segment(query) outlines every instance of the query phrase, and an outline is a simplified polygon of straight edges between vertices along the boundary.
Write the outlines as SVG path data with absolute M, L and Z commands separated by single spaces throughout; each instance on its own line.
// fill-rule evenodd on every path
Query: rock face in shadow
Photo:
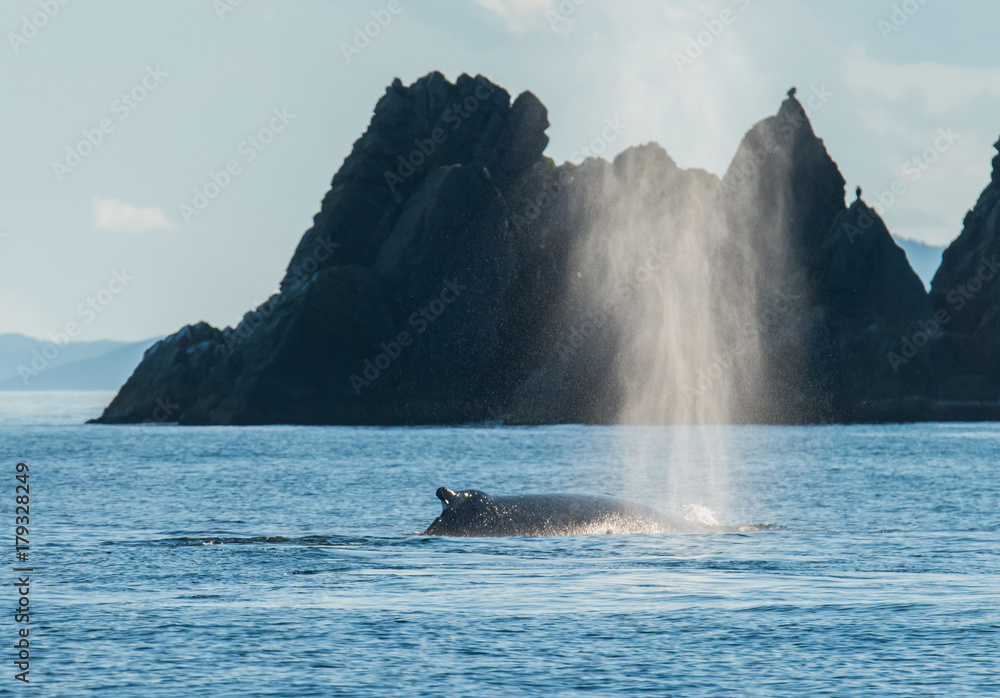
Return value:
M 917 362 L 898 373 L 886 358 L 896 347 L 905 329 L 927 314 L 929 306 L 925 289 L 878 215 L 858 198 L 848 209 L 844 201 L 844 179 L 813 130 L 799 101 L 789 96 L 776 115 L 759 123 L 746 135 L 723 182 L 724 207 L 731 236 L 750 243 L 733 249 L 748 251 L 746 260 L 730 260 L 726 267 L 753 276 L 739 285 L 758 298 L 755 315 L 760 321 L 765 359 L 762 372 L 749 376 L 738 392 L 753 399 L 741 410 L 744 422 L 813 422 L 879 419 L 886 405 L 926 391 L 926 366 Z
M 246 316 L 235 329 L 192 324 L 153 346 L 98 421 L 102 423 L 175 422 L 186 424 L 443 424 L 501 420 L 508 423 L 615 422 L 631 385 L 621 377 L 637 280 L 626 281 L 619 295 L 594 296 L 596 270 L 581 265 L 581 251 L 602 243 L 601 230 L 639 223 L 649 232 L 649 257 L 684 255 L 677 226 L 705 231 L 715 246 L 706 264 L 727 269 L 717 311 L 752 300 L 753 331 L 766 359 L 762 367 L 744 371 L 735 360 L 735 421 L 790 422 L 920 419 L 934 412 L 935 401 L 997 395 L 969 388 L 982 378 L 997 381 L 996 344 L 1000 339 L 997 292 L 983 290 L 926 348 L 910 357 L 905 342 L 948 301 L 947 290 L 973 272 L 980 255 L 997 253 L 997 174 L 935 278 L 931 299 L 876 214 L 861 201 L 845 206 L 843 179 L 794 96 L 747 134 L 723 180 L 703 171 L 682 169 L 655 143 L 627 149 L 612 162 L 596 159 L 558 166 L 545 156 L 547 111 L 529 91 L 515 98 L 483 77 L 462 76 L 453 84 L 435 72 L 407 87 L 396 80 L 377 103 L 371 123 L 335 176 L 312 225 L 294 252 L 278 292 Z
M 962 234 L 944 251 L 942 263 L 932 281 L 930 297 L 935 312 L 932 341 L 926 352 L 931 355 L 936 372 L 932 395 L 935 400 L 969 405 L 970 414 L 975 403 L 996 404 L 1000 399 L 1000 154 L 993 159 L 992 178 L 973 209 L 965 216 Z M 1000 140 L 994 145 L 1000 152 Z
M 397 79 L 378 102 L 371 123 L 333 180 L 312 228 L 302 237 L 277 294 L 246 316 L 238 327 L 219 331 L 200 323 L 167 338 L 151 350 L 101 418 L 104 423 L 149 420 L 158 398 L 177 406 L 169 420 L 193 424 L 310 423 L 331 424 L 442 423 L 485 419 L 508 402 L 511 391 L 528 373 L 549 309 L 559 299 L 566 230 L 540 236 L 525 216 L 538 195 L 557 183 L 556 167 L 541 155 L 548 142 L 546 108 L 528 91 L 512 102 L 507 92 L 483 78 L 460 77 L 454 85 L 436 72 L 405 88 Z

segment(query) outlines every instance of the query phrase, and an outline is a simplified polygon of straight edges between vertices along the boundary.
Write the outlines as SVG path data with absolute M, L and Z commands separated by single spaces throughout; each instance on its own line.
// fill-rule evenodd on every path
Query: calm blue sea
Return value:
M 710 512 L 725 524 L 771 523 L 758 532 L 549 538 L 443 539 L 417 536 L 440 511 L 436 487 L 478 488 L 494 494 L 569 492 L 622 495 L 671 509 L 671 478 L 699 467 L 680 460 L 675 444 L 699 435 L 691 428 L 553 427 L 533 428 L 107 427 L 82 424 L 112 398 L 110 393 L 0 393 L 0 448 L 8 541 L 13 537 L 14 464 L 21 459 L 30 465 L 31 683 L 36 695 L 67 696 L 988 696 L 1000 693 L 1000 424 L 720 428 L 709 433 L 712 443 L 727 442 L 728 472 L 712 476 L 726 490 L 725 509 Z M 4 622 L 0 623 L 0 693 L 23 689 L 14 678 L 14 550 L 9 545 Z

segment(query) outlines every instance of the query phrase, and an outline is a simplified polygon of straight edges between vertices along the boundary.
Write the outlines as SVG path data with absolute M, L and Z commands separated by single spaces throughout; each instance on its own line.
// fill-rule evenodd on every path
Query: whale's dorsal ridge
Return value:
M 436 492 L 436 496 L 441 500 L 444 505 L 445 509 L 454 505 L 471 502 L 484 503 L 490 500 L 490 496 L 480 490 L 464 490 L 456 492 L 446 487 L 440 487 Z
M 485 537 L 483 536 L 539 536 L 605 533 L 612 534 L 674 532 L 698 530 L 686 522 L 673 519 L 642 505 L 609 497 L 557 494 L 541 495 L 537 494 L 493 497 L 479 490 L 464 490 L 456 492 L 446 487 L 440 487 L 435 494 L 444 504 L 442 514 L 425 530 L 424 535 Z
M 450 504 L 457 496 L 455 492 L 446 487 L 439 487 L 436 492 L 436 496 L 440 499 L 445 507 L 449 506 Z

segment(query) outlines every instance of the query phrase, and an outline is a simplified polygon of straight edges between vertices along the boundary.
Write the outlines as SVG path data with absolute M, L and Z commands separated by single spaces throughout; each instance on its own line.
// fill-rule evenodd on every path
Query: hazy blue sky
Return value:
M 221 327 L 238 320 L 275 290 L 297 241 L 310 224 L 333 175 L 367 124 L 375 102 L 396 75 L 407 83 L 438 69 L 449 78 L 481 72 L 514 94 L 531 89 L 549 107 L 551 157 L 567 160 L 617 118 L 627 127 L 605 154 L 655 139 L 682 165 L 722 174 L 747 128 L 776 111 L 789 85 L 796 85 L 816 129 L 852 187 L 860 182 L 870 203 L 896 180 L 907 190 L 882 211 L 894 235 L 943 244 L 958 235 L 963 216 L 990 178 L 992 145 L 1000 134 L 1000 4 L 996 0 L 5 0 L 0 7 L 0 330 L 43 337 L 73 321 L 81 327 L 79 339 L 138 339 L 170 332 L 202 318 Z M 199 214 L 185 222 L 181 207 L 232 159 L 241 169 Z M 344 47 L 375 13 L 393 18 L 365 48 L 345 56 Z M 282 128 L 257 148 L 245 140 L 265 127 Z M 677 60 L 698 38 L 706 45 L 691 63 Z M 77 145 L 88 134 L 100 143 L 81 155 Z

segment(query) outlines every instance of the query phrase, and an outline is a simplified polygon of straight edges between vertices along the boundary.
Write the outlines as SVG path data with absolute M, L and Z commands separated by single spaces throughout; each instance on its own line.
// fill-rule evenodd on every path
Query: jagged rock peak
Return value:
M 511 104 L 509 93 L 483 76 L 462 74 L 453 85 L 440 72 L 433 72 L 406 86 L 396 77 L 377 103 L 370 123 L 333 179 L 311 229 L 304 235 L 288 267 L 280 289 L 285 290 L 310 279 L 317 270 L 352 264 L 372 266 L 411 197 L 448 168 L 459 166 L 486 173 L 495 186 L 502 188 L 522 175 L 541 158 L 549 139 L 545 133 L 549 125 L 546 109 L 534 95 L 525 91 Z
M 626 177 L 644 176 L 651 172 L 670 172 L 678 169 L 677 164 L 660 144 L 653 142 L 649 142 L 638 146 L 633 146 L 624 150 L 616 156 L 612 164 L 615 171 L 619 176 Z
M 1000 184 L 1000 154 L 998 154 L 992 161 L 993 166 L 992 181 L 995 183 Z M 1000 152 L 1000 137 L 994 145 L 995 148 Z
M 724 179 L 738 179 L 748 169 L 755 169 L 755 163 L 761 160 L 770 159 L 780 153 L 785 158 L 797 160 L 803 155 L 815 161 L 823 161 L 824 169 L 836 166 L 826 151 L 822 141 L 814 132 L 806 110 L 794 95 L 793 90 L 789 90 L 789 96 L 783 100 L 776 114 L 758 121 L 746 134 Z
M 746 135 L 723 179 L 722 191 L 730 211 L 730 217 L 734 230 L 741 230 L 758 245 L 766 244 L 785 249 L 787 240 L 807 249 L 821 243 L 832 219 L 845 210 L 845 180 L 820 139 L 814 132 L 805 109 L 793 95 L 783 100 L 777 114 L 757 122 Z

